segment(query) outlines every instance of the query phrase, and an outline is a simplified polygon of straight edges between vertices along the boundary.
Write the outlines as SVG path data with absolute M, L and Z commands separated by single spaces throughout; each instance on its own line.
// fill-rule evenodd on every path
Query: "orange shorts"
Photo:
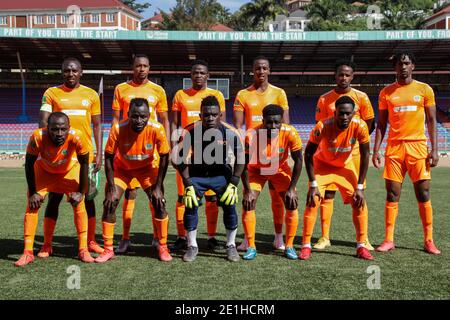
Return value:
M 289 166 L 286 161 L 286 163 L 279 167 L 276 173 L 272 175 L 262 175 L 259 169 L 250 167 L 248 170 L 250 186 L 251 189 L 256 191 L 261 192 L 264 186 L 267 181 L 271 182 L 276 192 L 280 193 L 281 192 L 285 192 L 289 187 L 291 180 L 292 172 Z
M 386 179 L 402 183 L 404 179 L 406 172 L 408 172 L 410 178 L 413 183 L 422 180 L 427 180 L 431 179 L 431 173 L 429 164 L 427 163 L 428 151 L 427 145 L 425 141 L 401 141 L 397 142 L 389 142 L 386 148 L 385 157 L 385 164 L 383 178 Z
M 151 168 L 147 167 L 136 169 L 124 169 L 117 166 L 114 171 L 114 183 L 125 191 L 129 187 L 134 180 L 145 190 L 147 189 L 156 183 L 158 172 L 159 168 Z
M 182 196 L 184 193 L 184 186 L 182 178 L 178 171 L 176 173 L 176 177 L 177 191 L 179 196 Z M 207 196 L 213 196 L 217 194 L 212 191 L 213 190 L 207 190 L 204 195 Z
M 348 204 L 352 202 L 352 197 L 358 183 L 358 174 L 354 165 L 351 160 L 345 167 L 331 167 L 325 164 L 315 162 L 314 171 L 320 194 L 323 196 L 326 190 L 329 190 L 329 186 L 333 185 L 337 187 L 341 194 L 344 204 Z
M 43 170 L 36 162 L 34 167 L 35 175 L 36 190 L 40 195 L 44 197 L 49 192 L 64 194 L 68 195 L 70 193 L 79 191 L 79 178 L 80 166 L 77 161 L 75 164 L 68 172 L 59 174 L 51 173 Z

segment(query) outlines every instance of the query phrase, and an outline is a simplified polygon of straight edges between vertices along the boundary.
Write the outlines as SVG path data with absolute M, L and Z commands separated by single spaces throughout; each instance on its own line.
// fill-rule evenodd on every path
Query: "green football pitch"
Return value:
M 263 191 L 257 207 L 257 229 L 256 240 L 258 255 L 255 260 L 230 263 L 225 258 L 225 251 L 210 252 L 206 248 L 206 231 L 204 209 L 200 209 L 198 234 L 200 251 L 199 256 L 192 264 L 181 261 L 182 253 L 173 253 L 174 259 L 171 263 L 160 262 L 151 250 L 152 229 L 148 203 L 143 192 L 139 191 L 131 232 L 133 251 L 126 256 L 120 256 L 104 264 L 84 264 L 76 259 L 77 243 L 72 211 L 67 203 L 62 204 L 54 239 L 54 255 L 45 261 L 36 258 L 35 262 L 23 268 L 14 268 L 13 263 L 20 255 L 23 249 L 23 220 L 26 196 L 26 183 L 23 169 L 0 169 L 0 299 L 164 299 L 283 299 L 287 300 L 314 299 L 450 299 L 450 209 L 449 192 L 450 168 L 435 168 L 433 172 L 432 188 L 431 192 L 434 210 L 434 236 L 437 246 L 444 252 L 439 256 L 431 256 L 423 251 L 423 233 L 412 186 L 407 178 L 401 199 L 396 231 L 396 250 L 388 253 L 374 253 L 375 261 L 361 261 L 355 257 L 355 233 L 349 206 L 343 206 L 339 195 L 336 200 L 331 232 L 332 246 L 324 251 L 314 253 L 309 261 L 291 261 L 272 249 L 273 228 L 268 191 Z M 384 235 L 384 206 L 385 192 L 381 172 L 371 168 L 368 175 L 369 238 L 374 247 L 382 242 Z M 174 242 L 176 233 L 174 214 L 176 194 L 175 175 L 173 170 L 169 170 L 165 185 L 171 221 L 169 228 L 169 242 Z M 300 201 L 300 223 L 294 247 L 299 248 L 306 188 L 306 175 L 304 171 L 298 186 Z M 43 239 L 42 224 L 44 212 L 40 212 L 39 224 L 36 237 L 35 254 L 40 247 Z M 121 212 L 118 212 L 115 241 L 117 246 L 122 231 Z M 220 217 L 218 231 L 218 239 L 223 242 L 225 238 L 225 230 Z M 102 196 L 97 196 L 97 217 L 101 216 Z M 243 239 L 243 227 L 239 220 L 237 244 Z M 99 217 L 97 227 L 97 240 L 101 243 L 101 225 Z M 320 235 L 320 224 L 317 220 L 313 241 Z M 74 270 L 80 281 L 73 283 Z

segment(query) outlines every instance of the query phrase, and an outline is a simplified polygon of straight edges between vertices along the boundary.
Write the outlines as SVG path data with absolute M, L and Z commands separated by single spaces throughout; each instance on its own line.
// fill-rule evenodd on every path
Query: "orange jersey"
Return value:
M 64 84 L 56 87 L 52 87 L 46 90 L 43 96 L 41 110 L 49 112 L 64 112 L 69 118 L 71 127 L 81 131 L 85 138 L 87 144 L 91 153 L 93 152 L 91 121 L 91 116 L 100 115 L 101 113 L 100 99 L 96 91 L 81 84 L 78 88 L 71 89 L 67 88 Z
M 269 140 L 261 125 L 259 125 L 252 130 L 249 130 L 245 139 L 245 145 L 246 153 L 249 158 L 248 168 L 257 168 L 270 167 L 274 160 L 278 162 L 279 167 L 286 163 L 289 155 L 289 151 L 294 152 L 302 149 L 302 143 L 299 135 L 297 131 L 293 126 L 283 123 L 279 131 L 277 136 Z
M 164 89 L 160 86 L 150 81 L 140 85 L 133 82 L 133 81 L 129 81 L 117 85 L 114 92 L 114 97 L 112 105 L 112 109 L 118 111 L 122 111 L 122 119 L 128 119 L 128 113 L 130 101 L 134 98 L 143 98 L 148 101 L 150 114 L 150 120 L 157 121 L 157 113 L 168 112 L 167 97 Z
M 215 96 L 219 103 L 220 111 L 224 113 L 225 111 L 225 100 L 223 95 L 220 91 L 209 88 L 206 88 L 202 90 L 196 90 L 192 88 L 184 90 L 178 90 L 174 97 L 172 107 L 172 111 L 177 112 L 181 112 L 181 127 L 185 127 L 196 121 L 200 120 L 200 111 L 201 101 L 208 96 Z
M 54 174 L 61 174 L 69 172 L 77 162 L 77 155 L 84 155 L 89 153 L 90 151 L 82 132 L 71 127 L 66 140 L 62 146 L 56 146 L 50 139 L 47 129 L 43 128 L 35 130 L 30 138 L 27 148 L 27 153 L 38 157 L 36 164 L 41 167 L 45 171 Z
M 253 85 L 245 89 L 239 91 L 234 102 L 234 111 L 242 111 L 245 115 L 245 123 L 247 129 L 256 127 L 258 125 L 262 124 L 262 112 L 265 107 L 270 104 L 275 104 L 281 106 L 284 110 L 288 110 L 289 108 L 286 94 L 284 90 L 273 85 L 269 84 L 268 88 L 263 92 L 258 91 Z
M 314 155 L 314 159 L 319 161 L 328 166 L 340 167 L 344 167 L 348 161 L 352 161 L 351 153 L 356 143 L 363 144 L 370 142 L 370 138 L 367 125 L 363 120 L 356 116 L 354 116 L 348 128 L 343 130 L 339 129 L 335 123 L 334 118 L 329 118 L 323 121 L 318 122 L 310 135 L 309 141 L 320 146 L 317 153 Z
M 359 116 L 362 119 L 366 121 L 374 118 L 374 111 L 371 103 L 366 93 L 352 88 L 348 93 L 338 94 L 334 89 L 322 95 L 319 99 L 317 103 L 316 113 L 315 117 L 316 121 L 320 121 L 334 116 L 335 107 L 335 103 L 340 97 L 344 96 L 348 96 L 354 100 L 355 104 L 355 114 Z
M 167 154 L 170 150 L 163 126 L 157 122 L 149 121 L 143 132 L 137 133 L 132 130 L 131 126 L 128 120 L 123 120 L 118 123 L 114 123 L 111 128 L 109 137 L 104 151 L 110 154 L 115 154 L 114 165 L 124 169 L 139 169 L 145 167 L 150 167 L 155 156 L 155 150 L 160 154 Z
M 388 110 L 390 127 L 388 141 L 411 140 L 419 140 L 426 141 L 425 128 L 425 108 L 431 107 L 435 107 L 436 104 L 433 90 L 428 84 L 413 80 L 409 85 L 401 85 L 396 82 L 384 88 L 381 92 L 379 98 L 379 110 Z

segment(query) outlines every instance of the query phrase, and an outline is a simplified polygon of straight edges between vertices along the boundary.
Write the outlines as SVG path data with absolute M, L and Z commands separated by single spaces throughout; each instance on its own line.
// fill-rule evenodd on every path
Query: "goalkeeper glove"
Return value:
M 220 201 L 226 205 L 233 205 L 237 203 L 238 201 L 238 190 L 237 185 L 239 181 L 239 177 L 235 177 L 233 176 L 224 193 L 220 199 Z
M 187 208 L 191 209 L 195 206 L 198 206 L 198 203 L 196 193 L 193 185 L 190 186 L 186 187 L 184 192 L 183 199 L 183 203 Z

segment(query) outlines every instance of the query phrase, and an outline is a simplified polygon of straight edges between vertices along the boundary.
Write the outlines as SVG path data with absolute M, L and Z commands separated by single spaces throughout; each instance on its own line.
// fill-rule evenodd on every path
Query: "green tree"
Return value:
M 216 0 L 177 0 L 177 4 L 168 13 L 161 11 L 164 20 L 161 25 L 161 28 L 167 30 L 209 30 L 214 25 L 218 23 L 228 23 L 230 16 L 229 10 L 225 8 Z
M 140 13 L 144 12 L 147 9 L 151 6 L 151 4 L 146 2 L 144 3 L 136 3 L 136 0 L 122 0 L 123 3 L 131 8 L 137 12 Z
M 426 18 L 432 14 L 433 1 L 401 0 L 398 1 L 386 1 L 382 3 L 381 10 L 384 17 L 381 22 L 383 29 L 388 30 L 420 29 L 424 28 Z
M 307 30 L 312 31 L 323 31 L 342 30 L 346 29 L 346 26 L 350 26 L 353 24 L 347 18 L 347 16 L 350 12 L 350 6 L 343 0 L 314 0 L 304 8 L 307 13 L 307 17 L 311 20 L 307 26 Z
M 243 5 L 240 9 L 240 13 L 234 17 L 241 21 L 236 21 L 236 24 L 249 28 L 246 30 L 265 30 L 265 24 L 270 21 L 275 19 L 276 16 L 282 14 L 286 15 L 288 12 L 284 5 L 286 1 L 280 0 L 254 0 L 251 2 Z M 239 30 L 243 30 L 240 27 Z

